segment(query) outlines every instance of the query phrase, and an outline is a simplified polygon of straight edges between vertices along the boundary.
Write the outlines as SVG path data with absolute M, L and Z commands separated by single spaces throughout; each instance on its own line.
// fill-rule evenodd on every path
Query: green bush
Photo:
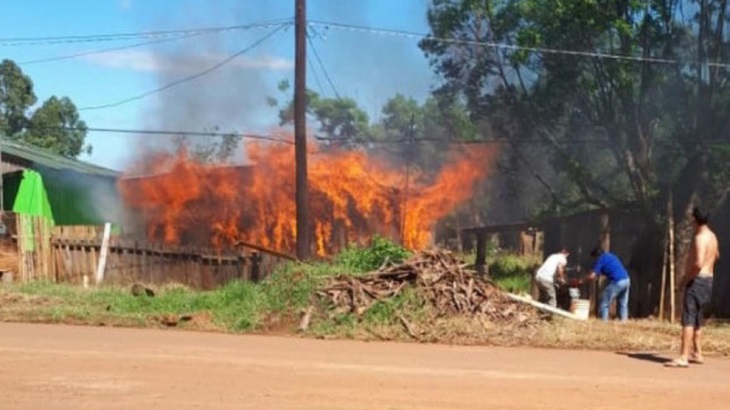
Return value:
M 401 246 L 386 238 L 375 235 L 372 239 L 371 244 L 367 247 L 350 246 L 344 250 L 336 257 L 335 262 L 355 272 L 365 272 L 374 270 L 378 268 L 387 260 L 394 263 L 401 262 L 410 255 L 410 252 Z
M 489 262 L 489 272 L 491 277 L 495 279 L 518 276 L 531 276 L 536 265 L 536 261 L 534 257 L 529 257 L 512 254 L 502 254 L 494 257 L 494 259 Z
M 489 262 L 489 273 L 491 278 L 502 288 L 509 292 L 514 293 L 529 292 L 531 287 L 531 279 L 537 264 L 538 260 L 533 257 L 510 254 L 498 254 Z

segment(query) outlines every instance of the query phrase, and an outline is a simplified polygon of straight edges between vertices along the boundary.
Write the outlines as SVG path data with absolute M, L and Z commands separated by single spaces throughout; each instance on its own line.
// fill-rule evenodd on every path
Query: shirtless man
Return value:
M 712 286 L 715 263 L 719 257 L 719 249 L 717 237 L 708 226 L 708 214 L 695 207 L 692 213 L 696 228 L 694 239 L 688 258 L 686 272 L 681 284 L 685 288 L 682 319 L 681 348 L 681 356 L 667 363 L 667 367 L 688 367 L 690 362 L 699 364 L 703 362 L 701 347 L 701 327 L 703 320 L 703 311 L 710 302 L 712 293 Z M 690 357 L 690 344 L 693 344 L 693 353 Z

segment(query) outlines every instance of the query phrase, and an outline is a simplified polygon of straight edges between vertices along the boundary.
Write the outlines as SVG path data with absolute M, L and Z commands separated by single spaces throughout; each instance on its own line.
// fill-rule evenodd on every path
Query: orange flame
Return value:
M 241 240 L 283 252 L 291 252 L 295 249 L 296 227 L 294 149 L 292 145 L 255 143 L 246 143 L 245 147 L 250 166 L 210 166 L 193 161 L 184 151 L 177 155 L 158 155 L 146 160 L 148 176 L 122 178 L 119 187 L 126 204 L 141 214 L 149 238 L 172 244 L 211 244 L 219 248 Z M 402 240 L 406 248 L 415 249 L 427 246 L 431 240 L 431 230 L 438 221 L 471 196 L 476 183 L 487 177 L 496 150 L 480 147 L 461 154 L 452 153 L 451 160 L 436 176 L 431 183 L 424 183 L 424 175 L 411 175 L 406 193 L 403 169 L 395 168 L 360 151 L 323 150 L 315 146 L 310 148 L 308 163 L 310 198 L 311 235 L 318 255 L 333 254 L 350 242 L 363 243 L 376 234 Z

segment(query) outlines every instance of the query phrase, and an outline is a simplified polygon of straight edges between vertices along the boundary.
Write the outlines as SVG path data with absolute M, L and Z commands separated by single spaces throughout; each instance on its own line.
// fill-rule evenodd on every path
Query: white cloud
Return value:
M 188 55 L 174 56 L 147 51 L 131 50 L 122 50 L 88 55 L 81 58 L 84 60 L 103 67 L 122 69 L 144 72 L 165 73 L 192 73 L 197 72 L 225 60 L 228 56 L 223 54 L 211 53 L 196 55 Z M 269 70 L 288 70 L 293 68 L 293 64 L 289 59 L 271 56 L 252 58 L 245 56 L 240 56 L 225 64 L 227 68 Z

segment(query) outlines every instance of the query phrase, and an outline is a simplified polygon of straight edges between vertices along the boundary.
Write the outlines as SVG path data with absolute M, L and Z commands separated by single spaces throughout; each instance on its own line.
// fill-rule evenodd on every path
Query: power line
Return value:
M 28 127 L 33 129 L 48 130 L 75 131 L 83 131 L 107 133 L 142 135 L 175 136 L 200 137 L 213 137 L 236 136 L 247 139 L 267 141 L 293 145 L 293 141 L 271 135 L 248 133 L 231 132 L 227 133 L 223 132 L 205 132 L 178 130 L 160 130 L 138 129 L 110 128 L 86 127 Z
M 44 58 L 19 62 L 18 65 L 31 65 L 77 58 L 86 56 L 130 49 L 144 46 L 182 40 L 198 36 L 209 33 L 194 33 L 176 37 L 159 39 L 123 46 L 81 52 L 77 53 Z
M 106 34 L 93 34 L 87 35 L 65 36 L 29 37 L 0 38 L 0 46 L 5 47 L 44 45 L 74 43 L 95 42 L 122 41 L 132 40 L 142 38 L 152 38 L 171 37 L 193 34 L 204 34 L 253 28 L 265 28 L 280 25 L 286 23 L 291 23 L 291 18 L 287 18 L 254 23 L 229 26 L 202 28 L 155 31 Z
M 332 80 L 327 71 L 325 66 L 322 61 L 312 40 L 310 35 L 307 32 L 307 40 L 320 67 L 321 68 L 326 79 L 333 91 L 337 99 L 341 99 L 340 95 L 337 90 Z
M 319 141 L 347 142 L 351 144 L 366 145 L 370 144 L 377 145 L 404 144 L 413 142 L 418 143 L 424 143 L 428 142 L 452 144 L 457 145 L 472 145 L 513 143 L 526 144 L 553 144 L 553 142 L 538 138 L 528 138 L 508 139 L 504 138 L 488 140 L 463 140 L 432 138 L 413 138 L 415 139 L 402 138 L 383 140 L 344 140 L 340 138 L 318 137 L 314 137 Z M 730 140 L 692 138 L 688 139 L 682 138 L 683 139 L 665 140 L 654 141 L 655 144 L 696 143 L 706 143 L 714 145 L 723 145 L 730 144 Z M 597 144 L 610 144 L 611 141 L 603 139 L 575 139 L 557 142 L 562 145 Z
M 246 139 L 259 140 L 293 145 L 294 141 L 268 134 L 229 132 L 214 132 L 179 130 L 161 130 L 91 127 L 28 127 L 35 129 L 48 130 L 81 131 L 108 133 L 142 135 L 177 136 L 202 137 L 221 137 L 234 135 Z M 416 143 L 439 142 L 451 145 L 465 145 L 500 144 L 512 142 L 522 144 L 552 144 L 552 142 L 537 138 L 523 138 L 511 139 L 503 138 L 488 140 L 464 140 L 429 138 L 425 137 L 412 139 L 406 138 L 382 140 L 343 141 L 342 139 L 322 137 L 314 137 L 318 141 L 341 141 L 353 144 L 364 145 L 370 144 L 381 145 Z M 692 138 L 684 139 L 662 140 L 654 142 L 661 144 L 688 143 L 705 143 L 723 145 L 730 144 L 730 140 Z M 608 140 L 586 138 L 584 139 L 575 139 L 563 142 L 564 145 L 591 144 L 610 144 Z
M 270 22 L 260 22 L 246 25 L 235 26 L 235 29 L 229 28 L 221 28 L 221 30 L 217 31 L 211 29 L 206 31 L 198 31 L 182 34 L 172 37 L 165 37 L 143 42 L 122 46 L 87 51 L 70 54 L 31 60 L 17 63 L 20 65 L 30 65 L 77 58 L 85 56 L 129 49 L 139 47 L 188 39 L 194 37 L 198 37 L 203 35 L 216 34 L 227 31 L 238 30 L 244 30 L 258 28 L 267 28 L 275 25 Z
M 333 28 L 350 31 L 391 36 L 453 44 L 472 45 L 493 48 L 549 54 L 578 56 L 605 59 L 655 63 L 673 65 L 693 63 L 674 59 L 636 56 L 572 50 L 541 47 L 530 47 L 494 42 L 438 37 L 431 36 L 430 34 L 411 31 L 363 26 L 326 21 L 311 20 L 309 24 L 313 26 L 321 26 L 327 28 Z M 695 61 L 694 64 L 703 64 L 710 67 L 725 68 L 730 68 L 730 63 L 716 62 L 703 62 Z
M 314 65 L 311 60 L 312 59 L 307 59 L 307 61 L 309 68 L 312 73 L 314 78 L 320 94 L 324 94 L 324 89 L 321 83 L 319 76 L 316 71 Z
M 78 108 L 79 111 L 94 110 L 114 107 L 142 99 L 148 96 L 161 92 L 179 85 L 196 79 L 206 75 L 224 66 L 238 57 L 253 49 L 284 28 L 292 23 L 286 23 L 280 25 L 269 33 L 252 44 L 240 50 L 221 61 L 203 70 L 192 75 L 181 78 L 156 89 L 131 97 L 111 103 L 101 105 Z

